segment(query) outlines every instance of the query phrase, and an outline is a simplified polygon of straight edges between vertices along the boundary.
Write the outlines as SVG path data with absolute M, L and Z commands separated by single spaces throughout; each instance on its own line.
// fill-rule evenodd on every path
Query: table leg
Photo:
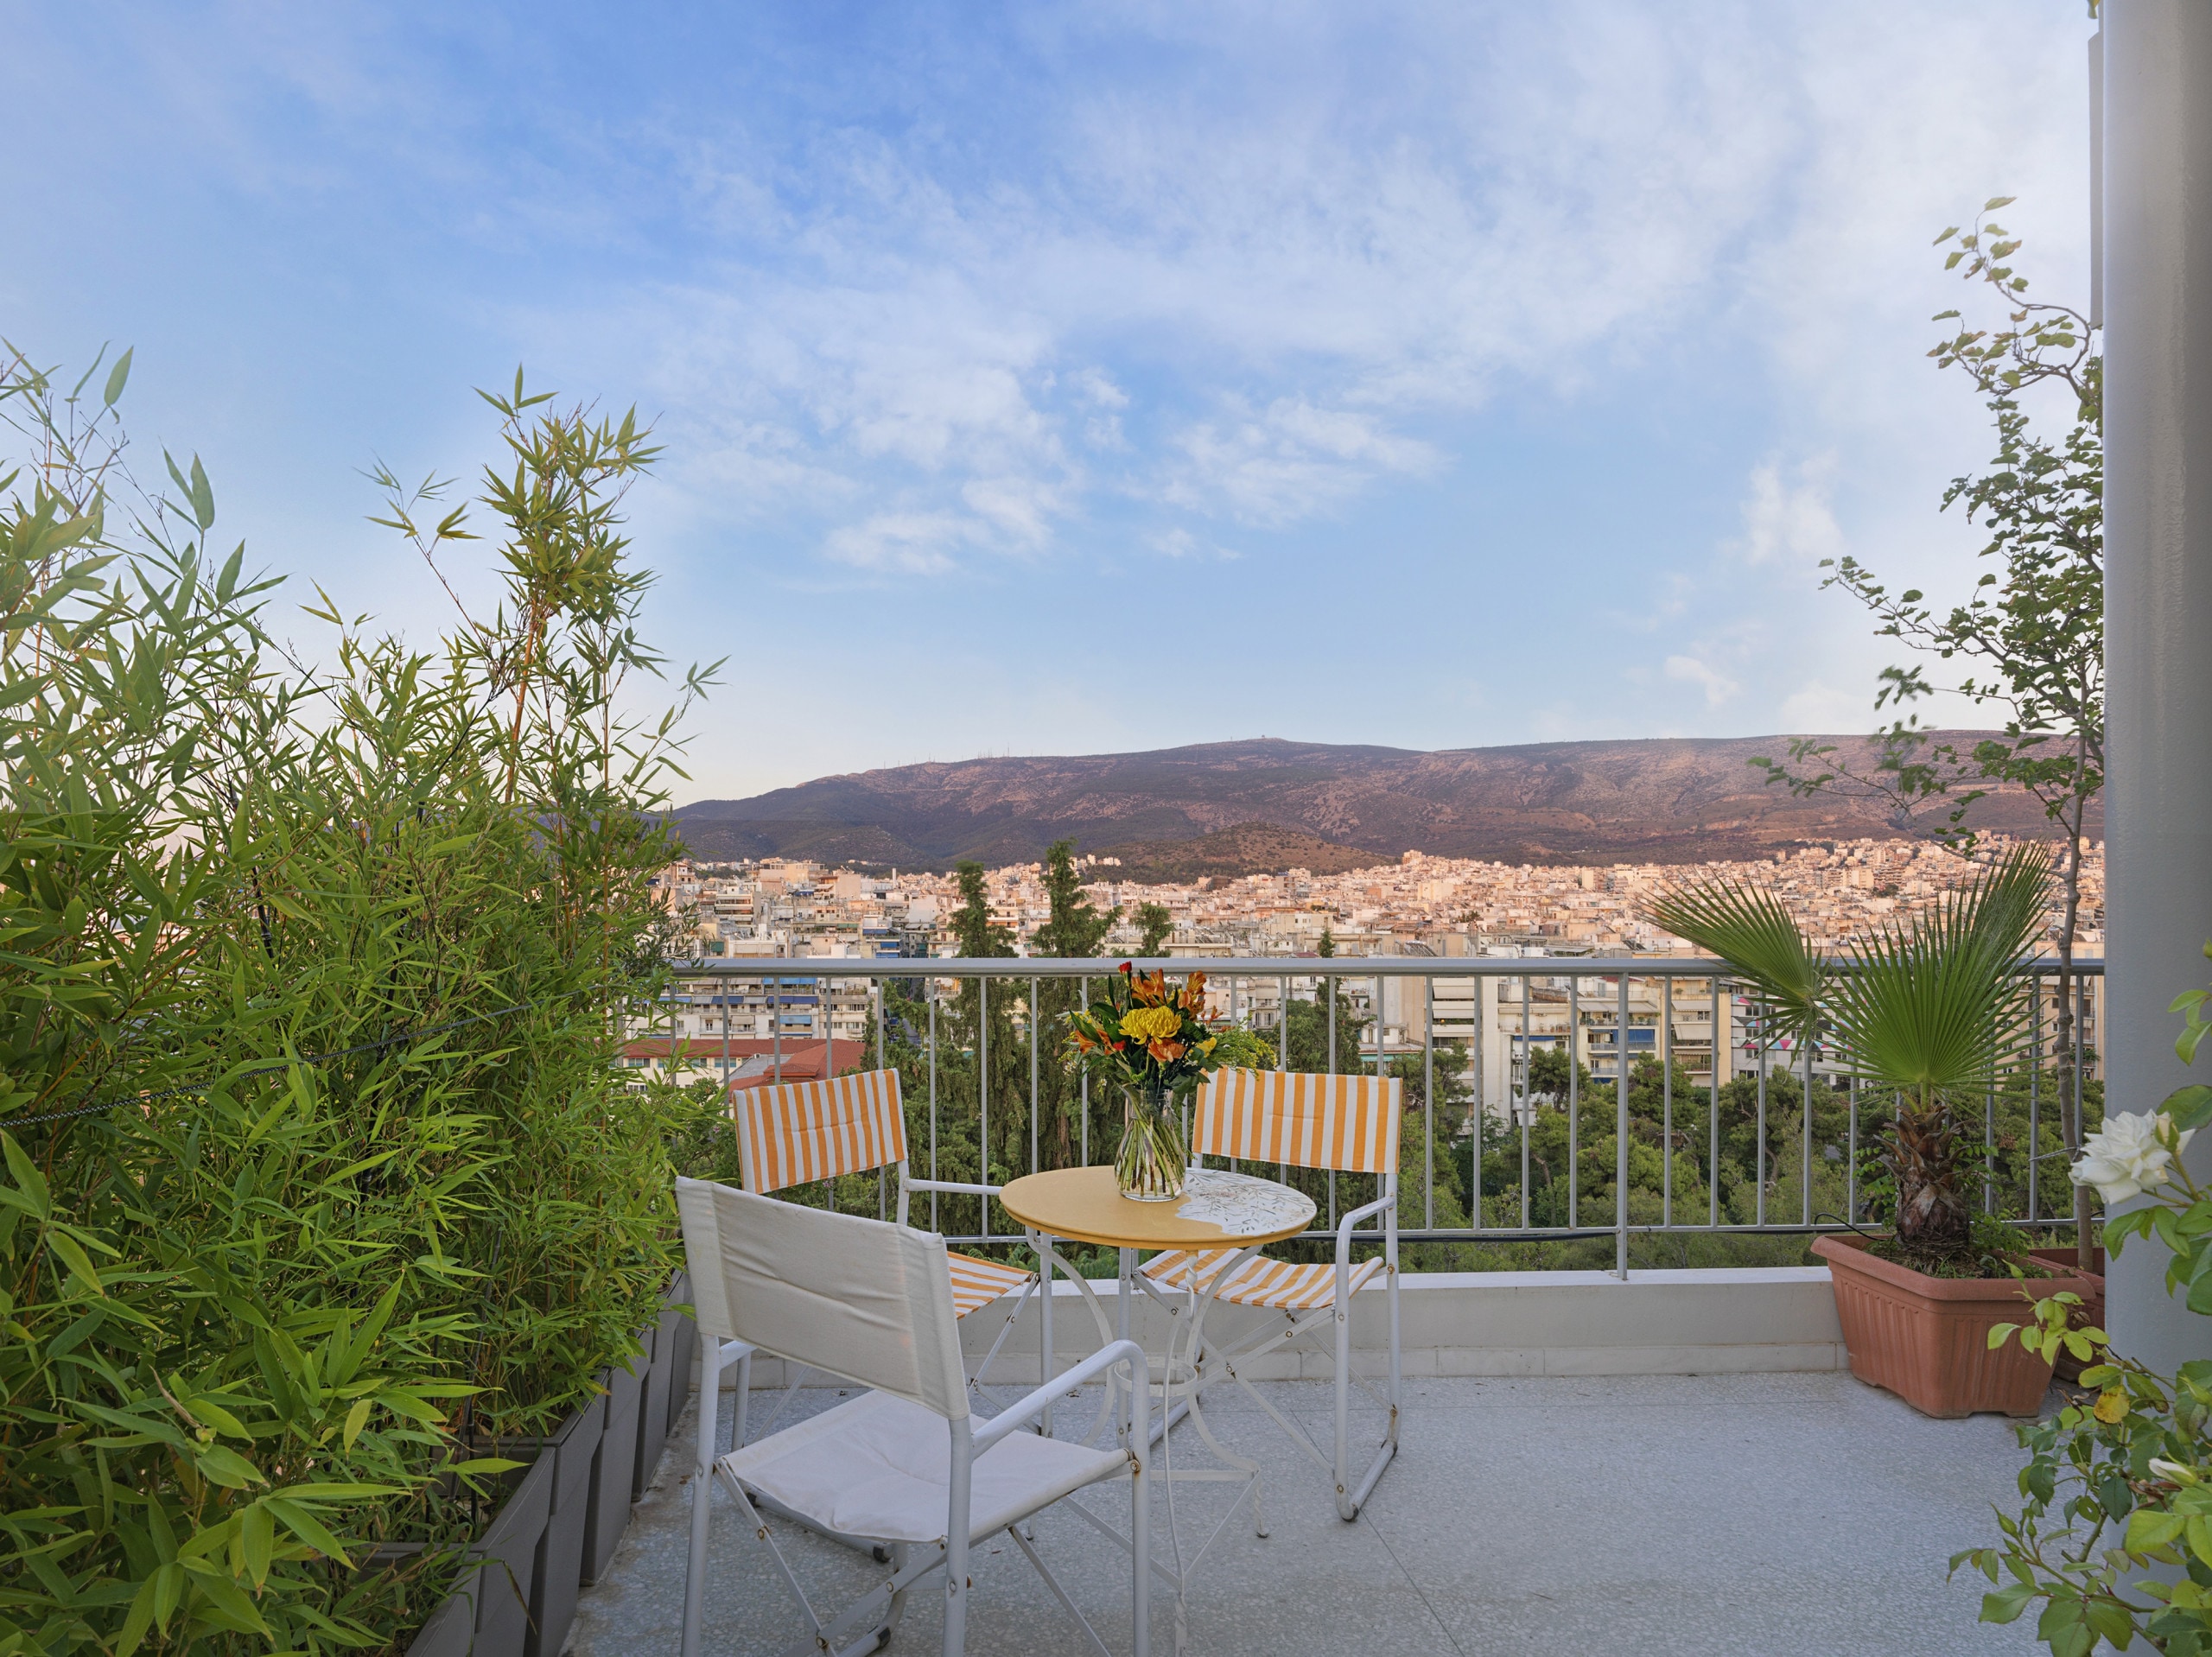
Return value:
M 1130 1339 L 1131 1316 L 1132 1274 L 1135 1265 L 1137 1250 L 1123 1247 L 1118 1250 L 1117 1339 Z M 1129 1428 L 1134 1417 L 1133 1397 L 1129 1406 L 1116 1413 L 1116 1444 L 1124 1447 L 1128 1445 Z
M 1053 1336 L 1053 1253 L 1049 1238 L 1033 1237 L 1033 1244 L 1038 1258 L 1040 1304 L 1040 1387 L 1049 1387 L 1058 1373 Z M 1053 1435 L 1053 1406 L 1049 1400 L 1042 1409 L 1039 1428 L 1042 1437 L 1050 1438 Z

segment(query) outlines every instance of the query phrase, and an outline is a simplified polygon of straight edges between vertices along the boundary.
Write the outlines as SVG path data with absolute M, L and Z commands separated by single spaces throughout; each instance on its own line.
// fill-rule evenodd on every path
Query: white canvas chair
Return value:
M 702 1340 L 699 1484 L 718 1481 L 738 1504 L 748 1530 L 766 1542 L 810 1629 L 791 1650 L 853 1657 L 888 1642 L 914 1584 L 942 1568 L 945 1605 L 943 1651 L 950 1657 L 963 1652 L 971 1546 L 1005 1530 L 1103 1657 L 1107 1649 L 1023 1533 L 1023 1521 L 1090 1485 L 1118 1477 L 1131 1489 L 1132 1643 L 1136 1657 L 1148 1657 L 1147 1367 L 1135 1342 L 1119 1341 L 978 1426 L 971 1419 L 944 1239 L 898 1225 L 777 1202 L 719 1184 L 678 1178 L 677 1197 Z M 714 1458 L 715 1351 L 735 1343 L 874 1389 L 760 1441 Z M 764 1495 L 818 1528 L 875 1540 L 887 1547 L 891 1574 L 842 1612 L 824 1619 L 813 1611 L 754 1501 Z M 1068 1389 L 1125 1363 L 1135 1413 L 1121 1447 L 1099 1450 L 1020 1431 Z M 702 1633 L 709 1510 L 695 1501 L 682 1640 L 682 1657 L 696 1657 Z M 1085 1519 L 1122 1540 L 1101 1518 L 1077 1504 Z
M 1153 1285 L 1188 1292 L 1192 1317 L 1193 1394 L 1217 1379 L 1233 1378 L 1291 1438 L 1332 1473 L 1339 1516 L 1354 1520 L 1396 1449 L 1401 1404 L 1397 1184 L 1402 1088 L 1397 1078 L 1224 1069 L 1208 1077 L 1195 1098 L 1192 1147 L 1194 1166 L 1205 1157 L 1374 1175 L 1380 1187 L 1376 1199 L 1340 1217 L 1332 1264 L 1274 1261 L 1252 1250 L 1166 1251 L 1145 1263 L 1141 1273 Z M 1314 1336 L 1325 1325 L 1332 1326 L 1335 1394 L 1333 1461 L 1250 1386 L 1239 1368 L 1261 1354 Z M 1387 1396 L 1378 1394 L 1351 1362 L 1349 1317 L 1353 1295 L 1378 1284 L 1387 1292 L 1389 1330 Z M 1355 1483 L 1350 1448 L 1349 1394 L 1356 1385 L 1385 1410 L 1386 1424 L 1381 1446 Z M 1211 1347 L 1202 1341 L 1205 1315 L 1216 1301 L 1281 1312 L 1282 1318 L 1231 1344 Z M 1379 1216 L 1382 1254 L 1356 1263 L 1350 1257 L 1357 1228 Z M 1255 1528 L 1266 1533 L 1255 1499 Z
M 889 1070 L 732 1091 L 730 1103 L 744 1188 L 760 1196 L 844 1176 L 894 1169 L 898 1178 L 897 1220 L 905 1225 L 915 1190 L 990 1197 L 1001 1188 L 990 1184 L 914 1178 L 908 1169 L 899 1076 Z M 948 1253 L 956 1316 L 964 1318 L 996 1302 L 1009 1301 L 994 1341 L 969 1382 L 988 1402 L 982 1383 L 1039 1281 L 1039 1273 L 979 1256 Z M 734 1341 L 721 1346 L 702 1342 L 702 1352 L 713 1357 L 717 1389 L 722 1368 L 737 1367 L 733 1444 L 741 1447 L 747 1440 L 752 1349 Z M 789 1383 L 759 1432 L 772 1433 L 807 1377 L 804 1368 L 792 1364 Z M 1046 1356 L 1053 1351 L 1051 1296 L 1040 1297 L 1040 1384 Z M 823 1533 L 839 1541 L 887 1559 L 887 1550 L 849 1533 Z M 693 1495 L 701 1513 L 708 1498 L 703 1479 Z M 771 1511 L 781 1512 L 772 1496 L 761 1498 Z

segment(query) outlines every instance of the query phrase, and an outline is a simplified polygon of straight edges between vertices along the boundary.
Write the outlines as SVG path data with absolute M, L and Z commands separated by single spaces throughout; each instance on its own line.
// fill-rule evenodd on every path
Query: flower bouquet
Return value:
M 1175 1100 L 1214 1067 L 1217 1038 L 1203 1021 L 1205 975 L 1193 971 L 1179 989 L 1168 987 L 1164 973 L 1138 974 L 1125 962 L 1089 1006 L 1065 1014 L 1077 1060 L 1094 1076 L 1124 1090 L 1126 1128 L 1114 1165 L 1121 1194 L 1138 1201 L 1170 1201 L 1182 1197 L 1189 1153 L 1175 1112 Z

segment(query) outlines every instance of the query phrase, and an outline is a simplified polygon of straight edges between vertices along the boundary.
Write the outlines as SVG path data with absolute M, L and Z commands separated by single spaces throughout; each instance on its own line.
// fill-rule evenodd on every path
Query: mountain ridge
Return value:
M 1757 855 L 1816 841 L 1910 835 L 1872 804 L 1825 794 L 1802 800 L 1766 782 L 1750 759 L 1786 755 L 1789 737 L 1743 738 L 1655 738 L 1427 751 L 1257 738 L 1116 754 L 1006 757 L 921 764 L 835 775 L 742 799 L 696 801 L 671 814 L 691 854 L 704 859 L 787 855 L 834 863 L 941 868 L 966 857 L 995 865 L 1036 860 L 1053 839 L 1073 838 L 1084 851 L 1141 848 L 1144 862 L 1183 861 L 1165 849 L 1234 828 L 1268 827 L 1392 860 L 1408 851 L 1520 863 L 1692 862 Z M 2004 788 L 1977 804 L 1967 821 L 1976 827 L 2031 837 L 2051 833 L 2039 806 L 2021 790 Z M 1862 762 L 1872 753 L 1870 738 L 1819 737 Z M 1246 833 L 1257 855 L 1269 837 Z M 1967 741 L 1985 733 L 1942 733 Z

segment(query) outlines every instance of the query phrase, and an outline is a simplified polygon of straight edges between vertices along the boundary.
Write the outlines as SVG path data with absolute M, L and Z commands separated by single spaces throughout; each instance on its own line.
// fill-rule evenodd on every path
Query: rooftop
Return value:
M 1990 1504 L 2012 1498 L 2021 1455 L 2003 1419 L 1931 1421 L 1886 1394 L 1835 1373 L 1409 1380 L 1401 1453 L 1355 1524 L 1338 1521 L 1318 1470 L 1233 1388 L 1208 1393 L 1208 1415 L 1229 1445 L 1264 1463 L 1271 1537 L 1256 1540 L 1241 1520 L 1226 1530 L 1195 1579 L 1186 1610 L 1191 1652 L 1289 1657 L 1289 1654 L 1631 1654 L 1758 1657 L 2035 1652 L 2031 1618 L 2007 1628 L 1977 1623 L 1981 1578 L 1944 1579 L 1949 1554 L 1996 1537 Z M 606 1580 L 585 1593 L 568 1649 L 572 1657 L 668 1657 L 678 1648 L 695 1419 L 688 1408 Z M 716 1491 L 704 1651 L 713 1657 L 785 1651 L 803 1628 L 760 1544 L 741 1532 L 733 1504 Z M 1084 1650 L 1079 1632 L 1004 1538 L 977 1550 L 968 1648 L 976 1657 L 1034 1657 Z M 1128 1651 L 1127 1572 L 1109 1547 L 1072 1514 L 1046 1513 L 1036 1545 L 1117 1654 Z M 851 1552 L 786 1527 L 779 1533 L 818 1608 L 843 1603 L 876 1570 Z M 1330 1389 L 1322 1382 L 1268 1381 L 1262 1389 L 1318 1438 L 1327 1432 Z M 891 1652 L 935 1653 L 941 1625 L 936 1597 L 918 1591 Z M 1227 1493 L 1185 1483 L 1175 1494 L 1186 1550 L 1208 1530 Z M 1155 1599 L 1154 1650 L 1173 1651 L 1172 1600 Z M 1155 1548 L 1166 1550 L 1164 1505 L 1154 1494 Z M 803 1395 L 818 1410 L 843 1394 L 823 1388 Z M 1173 1434 L 1176 1454 L 1196 1442 L 1187 1425 Z M 1119 1497 L 1096 1503 L 1110 1518 Z

